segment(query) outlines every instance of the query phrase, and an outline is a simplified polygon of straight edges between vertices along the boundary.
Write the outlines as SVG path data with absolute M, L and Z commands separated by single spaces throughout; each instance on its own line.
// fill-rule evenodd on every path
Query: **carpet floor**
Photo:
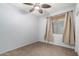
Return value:
M 0 56 L 77 56 L 77 55 L 73 49 L 63 47 L 55 45 L 43 43 L 44 42 L 38 42 L 25 46 L 19 48 L 5 53 L 1 54 Z

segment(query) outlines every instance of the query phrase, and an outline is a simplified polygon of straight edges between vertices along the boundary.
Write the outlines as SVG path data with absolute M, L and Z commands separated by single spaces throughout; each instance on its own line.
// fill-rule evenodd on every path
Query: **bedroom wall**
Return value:
M 76 31 L 75 29 L 76 34 L 75 32 L 76 36 L 76 41 L 75 50 L 78 54 L 79 56 L 79 3 L 78 5 L 77 3 L 76 7 L 75 11 L 76 9 L 75 16 L 75 25 Z
M 53 13 L 51 13 L 51 14 L 44 17 L 40 18 L 39 23 L 39 41 L 45 42 L 44 39 L 45 31 L 46 27 L 45 29 L 46 25 L 46 17 L 48 16 L 52 16 L 60 14 L 64 12 L 71 11 L 69 10 L 74 10 L 74 7 L 68 7 L 70 8 L 66 8 Z M 63 43 L 63 38 L 62 40 L 63 35 L 61 34 L 54 34 L 53 37 L 54 35 L 54 40 L 48 43 L 53 44 L 66 47 L 74 49 L 74 47 L 72 46 L 67 45 Z
M 19 12 L 18 12 L 16 8 L 14 8 L 8 4 L 0 4 L 0 53 L 1 53 L 11 50 L 15 49 L 19 47 L 33 43 L 38 41 L 37 38 L 38 37 L 37 34 L 37 17 L 33 15 L 29 14 L 22 14 Z

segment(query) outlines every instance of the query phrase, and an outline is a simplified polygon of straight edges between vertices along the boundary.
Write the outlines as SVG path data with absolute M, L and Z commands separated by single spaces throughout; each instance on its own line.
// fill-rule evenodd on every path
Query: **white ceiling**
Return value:
M 45 13 L 41 14 L 37 11 L 32 12 L 31 14 L 39 16 L 41 15 L 45 15 L 50 13 L 54 13 L 60 10 L 65 9 L 72 7 L 73 7 L 77 4 L 73 3 L 46 3 L 52 6 L 52 7 L 48 9 L 44 9 L 43 8 L 44 12 Z M 26 5 L 24 4 L 18 3 L 15 3 L 11 4 L 11 5 L 22 11 L 29 12 L 29 10 L 33 7 L 31 6 Z

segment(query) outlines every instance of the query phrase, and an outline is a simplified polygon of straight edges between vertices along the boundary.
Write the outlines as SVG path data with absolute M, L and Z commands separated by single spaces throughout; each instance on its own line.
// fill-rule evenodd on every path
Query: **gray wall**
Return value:
M 79 5 L 78 3 L 76 7 L 75 18 L 75 26 L 76 30 L 75 31 L 76 37 L 76 41 L 75 50 L 78 54 L 79 56 Z
M 34 16 L 30 14 L 22 14 L 19 12 L 18 12 L 16 8 L 14 8 L 8 4 L 0 4 L 0 53 L 2 53 L 16 48 L 29 44 L 37 41 L 37 36 L 38 38 L 37 33 L 37 17 Z

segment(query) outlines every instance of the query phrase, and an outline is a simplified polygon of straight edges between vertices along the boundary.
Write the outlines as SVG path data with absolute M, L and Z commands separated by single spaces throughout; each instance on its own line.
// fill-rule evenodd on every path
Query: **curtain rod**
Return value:
M 62 13 L 56 15 L 45 17 L 47 18 L 55 16 L 62 14 L 65 14 L 67 12 L 73 12 L 73 10 L 69 10 L 71 11 L 66 11 Z

